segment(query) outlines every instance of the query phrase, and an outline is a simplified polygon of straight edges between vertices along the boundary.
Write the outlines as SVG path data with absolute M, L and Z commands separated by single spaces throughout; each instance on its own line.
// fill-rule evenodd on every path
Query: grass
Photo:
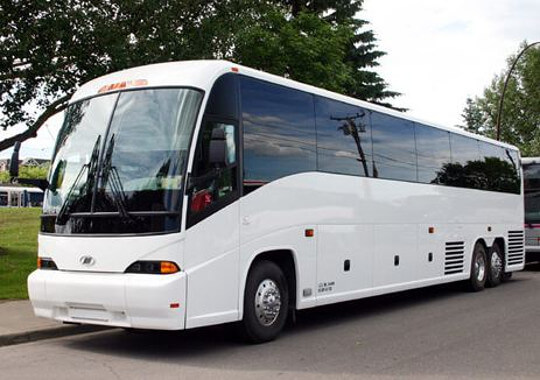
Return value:
M 37 246 L 37 237 L 39 229 L 39 216 L 41 212 L 41 208 L 0 208 L 0 299 L 23 299 L 28 298 L 26 281 L 29 274 L 36 268 Z

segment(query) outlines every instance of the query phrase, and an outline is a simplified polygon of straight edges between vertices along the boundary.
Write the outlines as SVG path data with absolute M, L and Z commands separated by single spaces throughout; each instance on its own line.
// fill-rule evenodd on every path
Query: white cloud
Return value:
M 466 98 L 481 94 L 483 90 L 490 82 L 494 74 L 499 73 L 504 69 L 506 58 L 517 51 L 521 42 L 526 39 L 530 42 L 540 40 L 540 24 L 537 19 L 540 12 L 540 2 L 536 0 L 521 0 L 517 1 L 503 0 L 448 1 L 436 0 L 366 0 L 360 17 L 369 21 L 378 39 L 378 47 L 388 54 L 379 60 L 380 64 L 378 71 L 389 84 L 391 89 L 405 94 L 391 103 L 410 109 L 410 114 L 423 119 L 450 126 L 462 123 L 461 114 Z

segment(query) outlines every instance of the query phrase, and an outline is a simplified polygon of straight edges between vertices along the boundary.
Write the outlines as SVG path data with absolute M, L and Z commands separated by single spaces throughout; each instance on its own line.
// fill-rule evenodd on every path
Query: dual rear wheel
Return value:
M 488 251 L 482 243 L 478 242 L 475 246 L 472 259 L 469 284 L 472 291 L 482 291 L 486 286 L 490 287 L 494 287 L 498 285 L 508 277 L 504 272 L 504 255 L 502 250 L 496 242 L 492 248 Z

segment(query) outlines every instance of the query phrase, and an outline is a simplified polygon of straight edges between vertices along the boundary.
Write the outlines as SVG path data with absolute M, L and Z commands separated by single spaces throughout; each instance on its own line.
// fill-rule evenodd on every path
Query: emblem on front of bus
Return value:
M 86 255 L 82 256 L 79 259 L 80 264 L 84 265 L 85 266 L 92 266 L 95 264 L 95 260 L 92 256 Z

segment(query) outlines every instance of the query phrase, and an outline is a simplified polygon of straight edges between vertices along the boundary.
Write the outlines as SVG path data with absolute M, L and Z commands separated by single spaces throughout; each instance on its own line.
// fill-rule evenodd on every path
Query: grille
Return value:
M 463 240 L 458 242 L 445 242 L 445 261 L 444 274 L 447 275 L 458 273 L 462 273 L 464 268 L 464 244 Z
M 507 265 L 511 265 L 522 264 L 524 261 L 524 231 L 520 230 L 515 231 L 508 231 L 508 246 L 507 261 Z

